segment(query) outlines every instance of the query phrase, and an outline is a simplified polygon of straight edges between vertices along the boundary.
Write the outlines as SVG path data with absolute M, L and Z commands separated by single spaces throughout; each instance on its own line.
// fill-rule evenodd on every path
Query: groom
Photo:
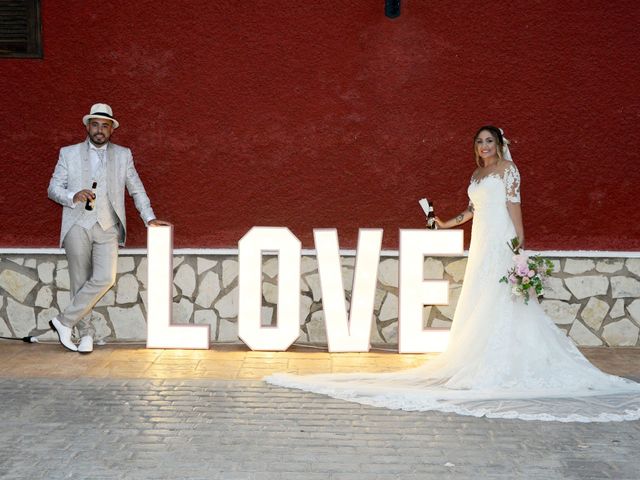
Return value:
M 161 225 L 167 223 L 156 219 L 146 192 L 135 168 L 131 151 L 127 148 L 111 143 L 109 138 L 120 123 L 114 118 L 110 105 L 99 103 L 92 106 L 89 114 L 82 117 L 88 136 L 84 142 L 61 148 L 58 161 L 48 187 L 48 197 L 63 206 L 61 234 L 60 241 L 67 255 L 72 297 L 70 305 L 49 322 L 57 333 L 61 344 L 69 350 L 84 353 L 92 353 L 95 330 L 90 315 L 93 307 L 115 282 L 118 252 L 118 245 L 124 245 L 126 236 L 126 223 L 124 191 L 126 187 L 146 225 Z M 71 338 L 73 328 L 77 324 L 81 343 L 76 347 Z

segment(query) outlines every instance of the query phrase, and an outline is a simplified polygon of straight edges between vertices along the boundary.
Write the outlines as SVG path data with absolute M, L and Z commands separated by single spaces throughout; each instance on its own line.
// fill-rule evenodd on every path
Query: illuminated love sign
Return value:
M 266 228 L 254 227 L 239 241 L 239 299 L 238 336 L 253 350 L 285 350 L 299 337 L 301 243 L 290 230 L 283 228 Z M 263 252 L 278 253 L 278 275 L 277 326 L 261 327 L 262 287 L 261 277 Z
M 240 339 L 253 350 L 283 351 L 289 348 L 299 336 L 301 242 L 289 229 L 282 227 L 254 227 L 239 241 L 239 302 L 238 331 Z M 378 269 L 383 229 L 360 229 L 359 234 L 350 310 L 346 309 L 342 280 L 337 231 L 333 229 L 315 229 L 314 234 L 326 327 L 328 348 L 330 352 L 365 352 L 369 350 Z M 424 305 L 448 305 L 448 280 L 423 280 L 423 263 L 425 256 L 442 256 L 461 255 L 463 251 L 463 230 L 400 230 L 399 291 L 399 353 L 419 353 L 444 351 L 448 337 L 448 330 L 422 328 L 422 312 Z M 148 348 L 208 348 L 209 336 L 208 326 L 171 325 L 171 297 L 172 227 L 154 226 L 149 228 L 148 245 L 149 257 Z M 276 326 L 261 326 L 262 288 L 262 258 L 264 254 L 278 255 L 278 293 Z
M 383 233 L 382 229 L 360 229 L 357 249 L 357 253 L 352 291 L 351 306 L 348 320 L 345 302 L 344 288 L 342 280 L 337 231 L 333 229 L 314 229 L 314 238 L 316 247 L 328 346 L 329 352 L 365 352 L 369 350 L 375 296 L 377 273 Z
M 172 310 L 173 260 L 173 226 L 148 226 L 148 276 L 147 293 L 148 297 L 147 308 L 148 317 L 147 322 L 147 348 L 209 349 L 210 325 L 171 325 Z

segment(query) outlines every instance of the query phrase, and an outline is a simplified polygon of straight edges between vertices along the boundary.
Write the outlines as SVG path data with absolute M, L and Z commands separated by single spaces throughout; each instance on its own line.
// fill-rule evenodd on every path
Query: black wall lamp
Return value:
M 385 15 L 389 18 L 393 19 L 398 17 L 400 14 L 401 0 L 385 0 Z

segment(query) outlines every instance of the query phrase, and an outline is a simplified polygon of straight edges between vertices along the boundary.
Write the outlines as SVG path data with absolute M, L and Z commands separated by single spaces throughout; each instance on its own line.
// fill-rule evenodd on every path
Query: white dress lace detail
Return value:
M 514 203 L 520 203 L 520 176 L 519 172 L 517 168 L 513 162 L 509 162 L 509 163 L 503 175 L 506 193 L 507 201 Z
M 506 166 L 501 174 L 495 172 L 481 177 L 472 177 L 470 184 L 478 184 L 483 180 L 490 177 L 501 179 L 504 184 L 506 198 L 508 202 L 515 203 L 521 203 L 520 194 L 520 186 L 521 180 L 519 171 L 516 166 L 512 161 L 506 162 Z M 470 199 L 470 205 L 472 202 Z
M 424 411 L 433 410 L 476 416 L 570 422 L 602 422 L 640 419 L 640 384 L 602 372 L 588 362 L 566 335 L 558 329 L 535 300 L 526 305 L 519 299 L 512 297 L 509 287 L 498 282 L 512 264 L 512 255 L 506 243 L 515 236 L 515 230 L 506 207 L 507 201 L 520 202 L 520 177 L 516 165 L 510 164 L 502 175 L 494 174 L 471 181 L 468 192 L 474 211 L 471 242 L 463 286 L 455 314 L 447 351 L 417 368 L 385 374 L 332 374 L 301 376 L 282 374 L 271 375 L 266 381 L 276 385 L 297 388 L 359 403 L 395 409 Z

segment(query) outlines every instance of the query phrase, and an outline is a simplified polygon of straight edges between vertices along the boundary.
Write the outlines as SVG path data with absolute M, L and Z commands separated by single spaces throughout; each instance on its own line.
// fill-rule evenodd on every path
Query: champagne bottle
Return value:
M 91 189 L 93 194 L 93 198 L 87 200 L 85 205 L 85 209 L 90 211 L 93 210 L 94 206 L 95 199 L 97 186 L 97 182 L 93 182 L 92 187 Z
M 428 228 L 434 230 L 438 228 L 437 224 L 435 222 L 435 218 L 434 205 L 433 201 L 429 201 L 430 208 L 427 216 L 427 220 Z
M 434 209 L 433 202 L 428 200 L 427 198 L 423 198 L 418 201 L 423 211 L 427 218 L 427 229 L 438 229 L 437 225 L 435 222 L 435 214 Z

